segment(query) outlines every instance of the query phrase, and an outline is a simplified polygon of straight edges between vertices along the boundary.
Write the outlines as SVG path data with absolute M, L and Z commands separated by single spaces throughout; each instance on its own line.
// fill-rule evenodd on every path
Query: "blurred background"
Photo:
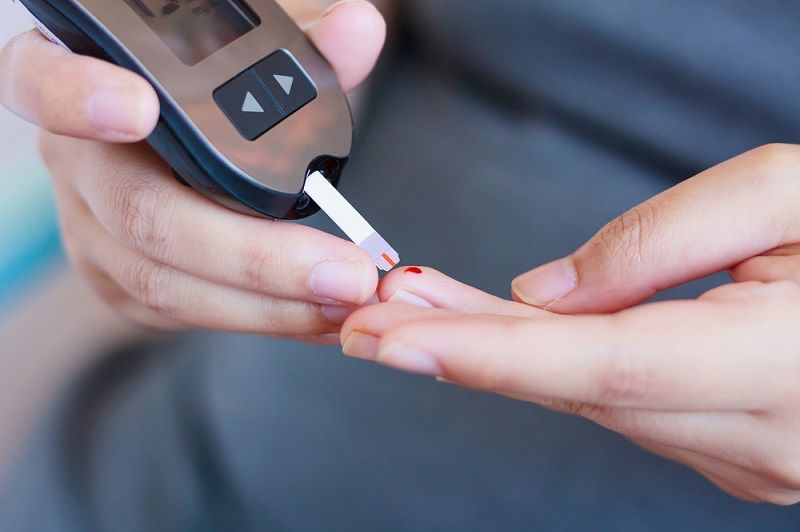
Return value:
M 4 191 L 0 198 L 0 476 L 16 447 L 47 408 L 51 400 L 78 371 L 91 361 L 92 355 L 126 342 L 141 332 L 112 315 L 66 264 L 60 250 L 56 214 L 47 173 L 37 154 L 35 127 L 4 110 L 0 110 L 0 177 Z M 3 5 L 0 21 L 0 44 L 32 26 L 25 16 Z

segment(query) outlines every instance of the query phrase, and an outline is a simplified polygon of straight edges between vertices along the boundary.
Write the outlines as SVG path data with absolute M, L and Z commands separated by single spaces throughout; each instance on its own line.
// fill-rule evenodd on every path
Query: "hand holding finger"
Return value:
M 800 287 L 790 301 L 783 301 L 784 294 L 794 285 L 764 286 L 765 296 L 759 301 L 732 301 L 725 296 L 718 302 L 712 297 L 700 302 L 669 302 L 645 306 L 613 316 L 556 316 L 528 319 L 493 316 L 460 316 L 405 322 L 382 335 L 377 361 L 397 368 L 436 376 L 465 385 L 520 397 L 531 396 L 625 408 L 700 410 L 754 409 L 771 407 L 791 388 L 798 358 L 781 347 L 800 340 L 772 334 L 773 330 L 792 331 L 790 324 L 800 311 Z M 770 387 L 756 385 L 769 380 Z M 765 353 L 769 356 L 754 357 L 754 353 Z
M 376 335 L 369 347 L 378 353 L 376 361 L 394 368 L 439 378 L 468 387 L 488 390 L 586 418 L 629 437 L 661 455 L 692 467 L 730 493 L 749 499 L 784 504 L 800 502 L 800 449 L 796 437 L 800 396 L 796 384 L 800 358 L 798 328 L 793 324 L 800 315 L 800 286 L 784 281 L 771 283 L 744 283 L 716 288 L 696 301 L 657 303 L 606 316 L 558 316 L 526 318 L 490 315 L 465 315 L 451 311 L 406 307 L 377 307 L 357 312 L 345 328 L 357 324 Z

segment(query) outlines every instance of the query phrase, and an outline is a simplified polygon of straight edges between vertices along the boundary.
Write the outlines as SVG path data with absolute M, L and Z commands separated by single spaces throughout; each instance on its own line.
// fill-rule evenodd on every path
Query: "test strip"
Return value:
M 387 272 L 394 268 L 399 262 L 399 254 L 375 230 L 363 217 L 320 172 L 315 172 L 306 180 L 305 191 L 320 207 L 344 232 L 351 240 L 366 251 L 371 257 L 379 269 Z

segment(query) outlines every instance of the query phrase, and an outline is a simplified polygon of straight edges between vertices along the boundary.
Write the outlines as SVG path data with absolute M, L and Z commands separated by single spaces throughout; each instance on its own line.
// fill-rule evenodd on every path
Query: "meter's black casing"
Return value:
M 343 168 L 349 156 L 353 134 L 352 117 L 347 100 L 331 68 L 297 27 L 272 0 L 248 0 L 248 4 L 261 19 L 261 32 L 270 32 L 269 24 L 282 24 L 279 32 L 288 42 L 270 42 L 261 50 L 252 50 L 260 44 L 255 35 L 245 49 L 251 58 L 265 58 L 280 49 L 291 53 L 308 74 L 319 92 L 317 99 L 253 142 L 242 138 L 214 103 L 212 96 L 217 84 L 252 67 L 257 61 L 236 65 L 219 79 L 204 88 L 208 98 L 202 105 L 203 116 L 210 115 L 215 122 L 205 124 L 207 128 L 222 128 L 221 138 L 252 166 L 245 170 L 228 156 L 187 113 L 142 60 L 77 0 L 17 0 L 72 52 L 106 60 L 140 74 L 152 84 L 158 95 L 161 107 L 159 122 L 147 141 L 171 167 L 178 179 L 219 204 L 243 213 L 282 219 L 302 219 L 316 212 L 320 209 L 303 191 L 306 178 L 318 170 L 335 185 L 339 184 Z M 130 9 L 123 0 L 102 0 L 110 4 L 117 3 L 122 11 Z M 152 32 L 153 43 L 160 40 Z M 148 32 L 146 27 L 137 30 Z

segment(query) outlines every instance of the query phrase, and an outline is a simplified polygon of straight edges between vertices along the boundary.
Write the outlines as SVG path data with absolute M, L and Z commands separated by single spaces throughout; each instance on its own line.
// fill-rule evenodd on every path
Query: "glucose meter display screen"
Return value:
M 261 23 L 258 17 L 242 0 L 124 0 L 151 28 L 186 65 L 194 65 L 255 28 Z

